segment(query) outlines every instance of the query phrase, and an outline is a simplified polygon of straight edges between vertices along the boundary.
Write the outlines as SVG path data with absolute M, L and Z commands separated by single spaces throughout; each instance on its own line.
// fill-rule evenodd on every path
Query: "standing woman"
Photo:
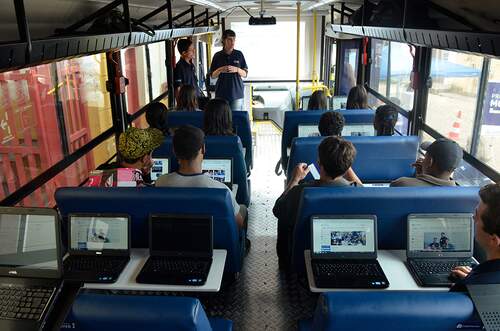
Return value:
M 210 69 L 210 74 L 211 78 L 218 78 L 216 85 L 216 97 L 225 99 L 230 105 L 231 111 L 242 111 L 243 109 L 244 86 L 242 78 L 246 78 L 248 73 L 248 68 L 242 52 L 234 49 L 236 35 L 234 31 L 230 30 L 225 30 L 222 36 L 223 50 L 220 51 L 214 54 Z

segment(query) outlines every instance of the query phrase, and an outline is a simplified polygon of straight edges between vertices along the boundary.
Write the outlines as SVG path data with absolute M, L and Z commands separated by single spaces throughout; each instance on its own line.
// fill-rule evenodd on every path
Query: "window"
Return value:
M 442 50 L 433 49 L 432 53 L 431 72 L 432 86 L 429 90 L 426 119 L 426 123 L 431 127 L 446 137 L 457 141 L 465 150 L 469 151 L 471 147 L 479 83 L 483 61 L 482 57 L 473 55 Z
M 152 86 L 153 98 L 157 97 L 161 94 L 167 91 L 167 86 L 166 61 L 166 49 L 165 42 L 160 42 L 158 43 L 154 43 L 147 46 L 149 49 L 151 72 L 151 82 Z
M 129 48 L 121 51 L 121 55 L 123 74 L 129 80 L 129 84 L 126 88 L 126 100 L 127 110 L 129 114 L 133 114 L 146 104 L 150 102 L 147 69 L 145 46 L 139 46 L 141 47 Z

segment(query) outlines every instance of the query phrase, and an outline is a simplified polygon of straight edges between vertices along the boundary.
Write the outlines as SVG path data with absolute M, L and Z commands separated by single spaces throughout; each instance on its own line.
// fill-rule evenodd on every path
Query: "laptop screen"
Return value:
M 226 184 L 232 184 L 232 159 L 204 159 L 202 165 L 202 172 L 209 176 L 213 179 Z
M 346 108 L 347 100 L 347 96 L 336 96 L 332 97 L 332 108 L 333 110 L 344 109 Z
M 468 214 L 434 214 L 422 215 L 414 214 L 408 216 L 408 251 L 409 257 L 413 253 L 435 253 L 440 252 L 435 256 L 443 256 L 442 252 L 447 255 L 451 255 L 455 253 L 465 253 L 472 252 L 473 230 L 472 215 Z
M 70 249 L 74 252 L 93 252 L 107 250 L 121 250 L 125 251 L 129 249 L 129 219 L 127 216 L 87 215 L 69 215 L 70 229 Z
M 167 158 L 154 158 L 153 161 L 153 165 L 151 169 L 151 180 L 156 181 L 161 175 L 170 173 L 169 172 L 169 159 Z
M 344 126 L 342 132 L 342 136 L 346 137 L 349 136 L 375 136 L 375 132 L 374 127 L 372 123 L 366 124 L 348 124 Z
M 349 255 L 354 255 L 360 253 L 363 255 L 370 254 L 374 254 L 376 251 L 375 217 L 369 216 L 315 216 L 312 220 L 312 238 L 313 256 L 329 255 L 334 256 L 338 254 L 342 255 L 346 253 Z
M 212 217 L 206 216 L 165 215 L 151 215 L 150 241 L 151 253 L 153 255 L 178 256 L 178 255 L 191 256 L 212 256 L 212 251 L 213 247 L 212 243 L 213 239 L 212 228 Z
M 0 208 L 0 263 L 1 275 L 8 269 L 7 275 L 20 276 L 28 276 L 23 270 L 30 270 L 29 274 L 33 276 L 48 277 L 59 273 L 59 264 L 58 245 L 59 237 L 57 233 L 57 214 L 52 210 L 45 211 L 42 209 L 26 209 L 23 211 L 19 208 Z M 37 274 L 37 271 L 44 271 L 48 273 Z
M 320 131 L 319 133 L 318 125 L 298 125 L 298 137 L 309 137 L 320 136 Z

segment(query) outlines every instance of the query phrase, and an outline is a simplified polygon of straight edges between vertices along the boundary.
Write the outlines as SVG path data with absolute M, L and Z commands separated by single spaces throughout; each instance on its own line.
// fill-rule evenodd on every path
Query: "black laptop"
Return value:
M 121 214 L 68 214 L 69 233 L 68 238 L 69 246 L 68 255 L 63 262 L 64 266 L 64 279 L 92 283 L 112 283 L 116 281 L 130 259 L 130 216 Z
M 407 224 L 407 267 L 419 286 L 451 286 L 451 282 L 448 278 L 452 269 L 457 266 L 473 266 L 478 263 L 473 257 L 473 245 L 474 239 L 472 214 L 409 214 Z
M 212 216 L 186 215 L 152 215 L 150 217 L 150 256 L 135 280 L 139 283 L 181 285 L 191 285 L 200 286 L 205 284 L 212 262 L 213 250 Z
M 233 179 L 233 162 L 232 158 L 204 158 L 202 165 L 202 172 L 210 177 L 215 180 L 225 184 L 232 191 Z
M 377 260 L 377 248 L 376 215 L 330 215 L 328 216 L 312 216 L 311 221 L 311 262 L 315 283 L 318 288 L 387 288 L 389 283 Z
M 32 208 L 0 207 L 0 330 L 4 331 L 13 330 L 21 330 L 26 331 L 43 329 L 56 300 L 62 289 L 62 279 L 59 222 L 58 216 L 55 210 L 46 208 Z

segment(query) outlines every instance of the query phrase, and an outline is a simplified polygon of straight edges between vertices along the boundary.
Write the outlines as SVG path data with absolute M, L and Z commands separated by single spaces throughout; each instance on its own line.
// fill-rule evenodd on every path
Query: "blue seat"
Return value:
M 296 224 L 294 230 L 292 244 L 292 267 L 299 274 L 305 273 L 304 250 L 310 249 L 310 218 L 314 215 L 361 215 L 365 214 L 377 216 L 378 249 L 406 249 L 406 225 L 408 213 L 473 213 L 478 201 L 478 187 L 326 187 L 311 187 L 304 189 Z
M 473 304 L 469 297 L 464 293 L 416 291 L 378 291 L 374 292 L 362 291 L 350 291 L 348 292 L 322 293 L 319 298 L 313 318 L 299 322 L 299 331 L 343 331 L 362 330 L 385 331 L 449 331 L 457 329 L 457 324 L 474 320 L 474 309 Z
M 240 137 L 242 145 L 245 149 L 245 160 L 247 169 L 251 169 L 253 166 L 253 160 L 252 139 L 250 123 L 248 112 L 244 111 L 232 112 L 233 126 L 236 134 Z M 199 128 L 203 129 L 203 120 L 204 112 L 190 112 L 172 111 L 168 113 L 167 124 L 169 128 L 174 128 L 182 125 L 189 124 Z
M 208 318 L 199 300 L 194 298 L 184 297 L 162 296 L 118 295 L 87 293 L 78 295 L 61 329 L 69 329 L 81 331 L 102 331 L 119 330 L 123 331 L 134 330 L 175 330 L 198 331 L 232 331 L 232 321 L 220 318 Z
M 238 191 L 236 197 L 237 202 L 248 206 L 250 202 L 250 198 L 249 181 L 247 177 L 247 170 L 243 154 L 242 145 L 238 136 L 206 136 L 205 143 L 206 152 L 205 157 L 218 158 L 229 157 L 233 159 L 233 183 L 238 185 Z M 178 171 L 178 163 L 173 152 L 172 137 L 166 137 L 163 144 L 153 151 L 153 157 L 166 157 L 170 158 L 170 171 Z
M 229 191 L 223 189 L 203 188 L 162 188 L 150 187 L 128 188 L 124 187 L 106 188 L 82 187 L 59 188 L 55 194 L 56 203 L 65 221 L 69 213 L 87 212 L 110 213 L 124 213 L 130 215 L 132 220 L 131 233 L 131 247 L 136 248 L 149 248 L 148 226 L 150 213 L 176 214 L 197 214 L 213 216 L 214 249 L 227 249 L 226 265 L 224 271 L 228 273 L 236 273 L 241 270 L 244 253 L 244 241 L 245 235 L 244 231 L 238 229 L 235 219 Z M 63 234 L 68 233 L 64 231 L 65 223 L 63 223 Z
M 281 156 L 282 168 L 286 171 L 288 161 L 287 150 L 291 145 L 294 138 L 298 136 L 298 128 L 299 124 L 318 124 L 321 115 L 328 110 L 318 110 L 316 111 L 289 111 L 285 112 L 285 117 L 283 127 L 281 150 Z M 346 123 L 350 124 L 357 123 L 373 123 L 375 111 L 370 109 L 358 109 L 348 110 L 342 109 L 337 111 L 343 115 Z
M 357 151 L 356 157 L 353 165 L 353 169 L 361 180 L 365 182 L 388 182 L 403 176 L 408 176 L 410 177 L 414 175 L 414 168 L 410 165 L 415 162 L 417 156 L 419 140 L 417 136 L 378 136 L 374 137 L 360 136 L 344 137 L 353 143 Z M 290 180 L 294 168 L 298 163 L 303 162 L 309 164 L 316 161 L 318 157 L 318 146 L 325 137 L 303 137 L 293 139 L 288 166 L 287 179 Z M 312 176 L 308 175 L 305 180 L 311 180 Z

